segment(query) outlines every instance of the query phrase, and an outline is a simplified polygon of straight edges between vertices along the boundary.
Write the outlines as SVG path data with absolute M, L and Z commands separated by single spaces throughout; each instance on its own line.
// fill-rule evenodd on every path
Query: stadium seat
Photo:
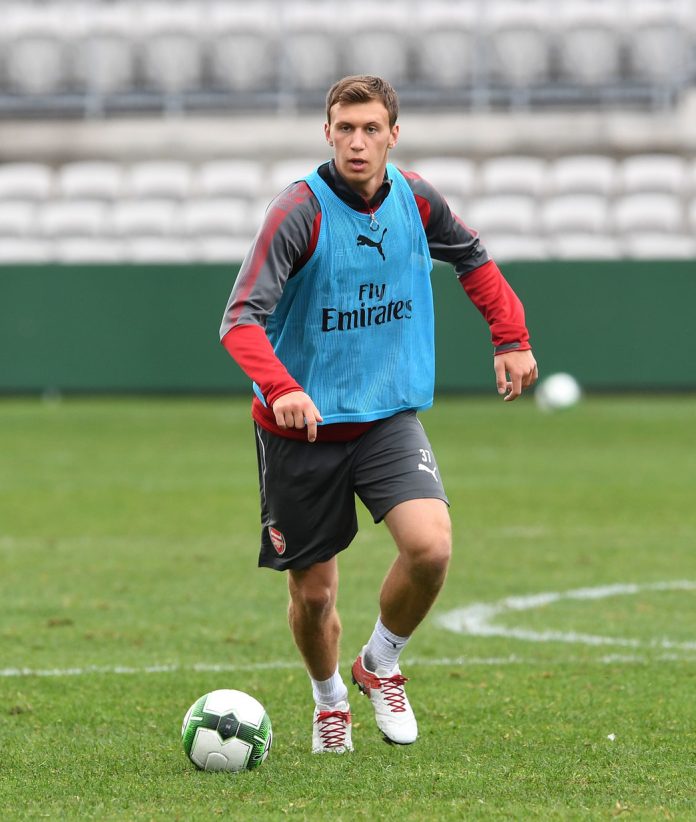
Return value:
M 102 199 L 108 201 L 117 199 L 122 193 L 124 182 L 124 173 L 121 163 L 108 161 L 77 161 L 64 164 L 57 172 L 57 193 L 66 198 L 85 198 Z
M 217 0 L 210 5 L 205 26 L 205 45 L 214 86 L 236 91 L 266 90 L 275 86 L 278 76 L 278 55 L 279 41 L 277 28 L 278 18 L 276 5 L 266 2 L 243 4 Z
M 230 236 L 246 236 L 257 227 L 250 225 L 250 211 L 248 202 L 244 200 L 227 198 L 216 198 L 214 199 L 195 199 L 186 201 L 182 206 L 178 216 L 177 221 L 184 235 L 191 236 L 211 235 Z
M 498 234 L 492 234 L 482 237 L 482 241 L 492 258 L 498 262 L 530 260 L 540 260 L 548 258 L 548 248 L 545 240 L 541 237 Z
M 174 201 L 166 199 L 150 199 L 148 200 L 122 200 L 115 203 L 110 213 L 109 232 L 122 237 L 135 237 L 140 236 L 155 237 L 169 237 L 173 235 L 176 223 L 178 206 Z
M 690 235 L 679 235 L 656 232 L 642 232 L 635 234 L 628 234 L 623 241 L 627 256 L 637 259 L 694 259 L 696 255 L 696 238 Z
M 192 171 L 190 164 L 184 161 L 166 160 L 153 160 L 134 163 L 126 173 L 125 187 L 128 194 L 133 197 L 168 197 L 178 199 L 186 197 L 191 189 Z
M 14 2 L 3 10 L 3 29 L 5 68 L 11 89 L 16 92 L 32 94 L 48 94 L 63 91 L 68 87 L 66 24 L 61 6 L 56 4 L 38 5 Z
M 622 250 L 619 240 L 615 237 L 607 234 L 585 233 L 577 233 L 558 233 L 548 239 L 549 257 L 557 259 L 583 259 L 592 260 L 617 259 L 622 256 Z
M 49 261 L 53 255 L 53 245 L 51 241 L 45 239 L 29 238 L 13 238 L 3 238 L 0 244 L 0 264 L 4 265 L 41 263 Z
M 27 237 L 36 231 L 36 205 L 33 201 L 15 200 L 4 200 L 0 201 L 0 243 L 4 242 L 6 237 Z
M 261 163 L 254 160 L 215 159 L 202 163 L 196 172 L 193 188 L 198 194 L 214 197 L 221 196 L 244 197 L 253 198 L 262 190 L 263 172 Z
M 23 162 L 0 164 L 0 199 L 9 199 L 13 198 L 24 199 L 43 200 L 51 196 L 54 190 L 54 172 L 49 166 L 39 163 L 28 162 L 24 163 Z
M 415 161 L 410 167 L 447 197 L 453 195 L 459 198 L 468 198 L 474 193 L 476 182 L 476 166 L 473 161 L 451 157 L 435 158 L 426 158 Z
M 417 4 L 414 11 L 415 17 L 412 24 L 417 35 L 417 46 L 413 47 L 417 84 L 438 90 L 447 89 L 458 90 L 474 83 L 478 41 L 478 30 L 479 13 L 477 7 L 470 3 L 430 2 Z
M 622 10 L 614 3 L 605 4 L 591 0 L 564 0 L 554 11 L 553 29 L 560 77 L 564 80 L 583 86 L 601 86 L 616 82 L 620 78 L 622 62 Z
M 600 234 L 607 230 L 609 222 L 609 205 L 607 199 L 601 195 L 591 194 L 568 194 L 545 198 L 541 208 L 541 222 L 544 232 L 551 235 L 564 232 L 593 233 Z
M 111 238 L 71 237 L 56 238 L 51 251 L 51 259 L 64 263 L 116 263 L 126 261 L 126 249 L 122 241 Z
M 687 208 L 687 221 L 689 230 L 696 236 L 696 197 L 690 201 Z
M 131 90 L 135 86 L 136 63 L 136 45 L 138 33 L 136 9 L 132 2 L 124 2 L 96 3 L 84 0 L 71 11 L 75 21 L 75 44 L 71 57 L 71 72 L 79 88 L 89 93 L 106 94 Z
M 245 257 L 252 245 L 253 239 L 227 236 L 205 236 L 194 240 L 193 249 L 193 256 L 195 260 L 213 263 L 223 262 L 234 263 L 240 263 Z
M 484 244 L 488 235 L 496 234 L 501 235 L 506 234 L 534 235 L 538 229 L 538 208 L 535 199 L 529 196 L 517 195 L 497 195 L 499 196 L 483 197 L 475 199 L 468 208 L 466 222 L 479 232 Z
M 558 159 L 550 164 L 547 183 L 549 191 L 556 194 L 575 193 L 595 193 L 610 197 L 616 189 L 617 167 L 616 161 L 608 156 L 594 155 L 569 155 Z
M 267 192 L 271 197 L 274 196 L 293 182 L 301 179 L 326 160 L 325 159 L 314 157 L 315 158 L 296 159 L 283 161 L 279 161 L 273 164 L 267 176 Z
M 621 189 L 626 193 L 643 192 L 661 192 L 675 193 L 685 191 L 688 187 L 688 167 L 684 158 L 676 155 L 642 154 L 631 156 L 625 159 L 619 167 L 619 180 Z
M 656 233 L 661 232 L 677 234 L 683 230 L 683 216 L 681 202 L 677 196 L 664 193 L 643 193 L 626 195 L 617 199 L 613 205 L 612 212 L 612 220 L 615 230 L 623 234 L 646 232 Z
M 406 82 L 409 68 L 411 12 L 407 4 L 394 0 L 383 0 L 370 6 L 369 14 L 365 14 L 365 4 L 359 0 L 345 0 L 341 5 L 341 36 L 343 43 L 343 65 L 342 74 L 370 74 L 387 77 L 397 87 Z
M 489 159 L 481 163 L 480 170 L 480 186 L 482 193 L 487 195 L 502 194 L 525 194 L 538 196 L 543 193 L 547 178 L 547 164 L 545 160 L 536 157 L 520 156 L 506 156 Z
M 49 201 L 44 203 L 38 208 L 37 217 L 38 234 L 50 238 L 70 236 L 77 237 L 96 237 L 105 233 L 107 226 L 107 207 L 104 202 L 93 200 L 70 200 L 66 201 Z
M 514 89 L 525 90 L 529 87 L 546 82 L 549 78 L 551 65 L 548 23 L 548 7 L 538 0 L 528 0 L 521 2 L 499 0 L 499 2 L 487 4 L 483 7 L 487 57 L 491 78 L 498 83 Z
M 192 243 L 180 238 L 147 237 L 134 237 L 126 242 L 126 257 L 130 262 L 151 263 L 188 263 L 194 259 L 194 249 Z
M 148 86 L 168 94 L 173 94 L 201 87 L 202 59 L 203 8 L 200 3 L 189 0 L 180 0 L 176 4 L 159 0 L 149 0 L 141 6 L 139 21 L 141 32 L 139 47 L 143 72 Z
M 343 30 L 337 23 L 336 11 L 332 4 L 305 2 L 301 1 L 282 5 L 281 27 L 283 31 L 280 85 L 281 90 L 313 91 L 324 91 L 340 77 L 342 69 L 342 52 Z
M 677 86 L 686 79 L 688 71 L 692 68 L 691 63 L 693 46 L 691 42 L 687 16 L 684 12 L 685 8 L 682 4 L 673 0 L 634 0 L 626 6 L 626 21 L 628 28 L 628 47 L 627 60 L 631 77 L 655 83 L 664 83 Z

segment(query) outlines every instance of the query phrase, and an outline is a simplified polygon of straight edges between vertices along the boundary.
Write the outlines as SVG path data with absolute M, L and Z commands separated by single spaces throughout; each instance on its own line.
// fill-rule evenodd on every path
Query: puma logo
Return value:
M 436 472 L 438 467 L 431 469 L 422 463 L 418 463 L 418 469 L 421 470 L 426 471 L 432 475 L 434 481 L 437 482 Z
M 376 248 L 383 260 L 387 260 L 383 251 L 382 243 L 387 230 L 386 226 L 382 231 L 382 235 L 379 241 L 376 241 L 362 234 L 358 235 L 357 240 L 357 246 L 367 246 Z

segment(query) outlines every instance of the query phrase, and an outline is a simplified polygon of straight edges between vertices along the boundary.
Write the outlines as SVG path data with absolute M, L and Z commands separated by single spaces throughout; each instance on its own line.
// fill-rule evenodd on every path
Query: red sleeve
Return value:
M 239 325 L 233 327 L 222 339 L 222 344 L 244 372 L 248 376 L 258 385 L 268 405 L 272 406 L 273 402 L 281 396 L 294 391 L 303 391 L 302 387 L 295 381 L 275 354 L 264 329 L 256 325 Z
M 529 333 L 525 324 L 524 309 L 520 300 L 503 276 L 496 264 L 491 260 L 459 279 L 468 296 L 486 320 L 491 330 L 491 336 L 496 355 L 512 350 L 530 350 Z

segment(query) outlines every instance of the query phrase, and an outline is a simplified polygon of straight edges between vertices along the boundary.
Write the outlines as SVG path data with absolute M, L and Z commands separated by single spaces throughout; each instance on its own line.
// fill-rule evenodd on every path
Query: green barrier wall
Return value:
M 0 392 L 80 391 L 117 392 L 189 391 L 216 392 L 249 390 L 248 381 L 218 343 L 218 325 L 238 268 L 224 265 L 180 266 L 21 266 L 0 268 Z M 694 346 L 696 294 L 696 261 L 623 261 L 619 262 L 543 262 L 507 264 L 503 272 L 524 301 L 533 344 L 543 375 L 562 370 L 572 373 L 589 389 L 696 389 Z M 433 273 L 437 320 L 437 383 L 439 390 L 493 390 L 491 351 L 487 326 L 468 300 L 449 267 L 437 265 Z

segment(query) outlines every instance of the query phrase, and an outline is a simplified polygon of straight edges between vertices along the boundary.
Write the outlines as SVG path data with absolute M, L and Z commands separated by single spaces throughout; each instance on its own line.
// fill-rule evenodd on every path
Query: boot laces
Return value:
M 395 674 L 387 678 L 380 678 L 380 691 L 391 711 L 395 713 L 406 711 L 406 697 L 404 689 L 404 684 L 409 680 L 401 674 Z
M 318 713 L 316 722 L 319 726 L 319 733 L 323 746 L 327 748 L 345 746 L 346 727 L 351 721 L 351 716 L 349 711 L 332 710 L 325 710 Z

